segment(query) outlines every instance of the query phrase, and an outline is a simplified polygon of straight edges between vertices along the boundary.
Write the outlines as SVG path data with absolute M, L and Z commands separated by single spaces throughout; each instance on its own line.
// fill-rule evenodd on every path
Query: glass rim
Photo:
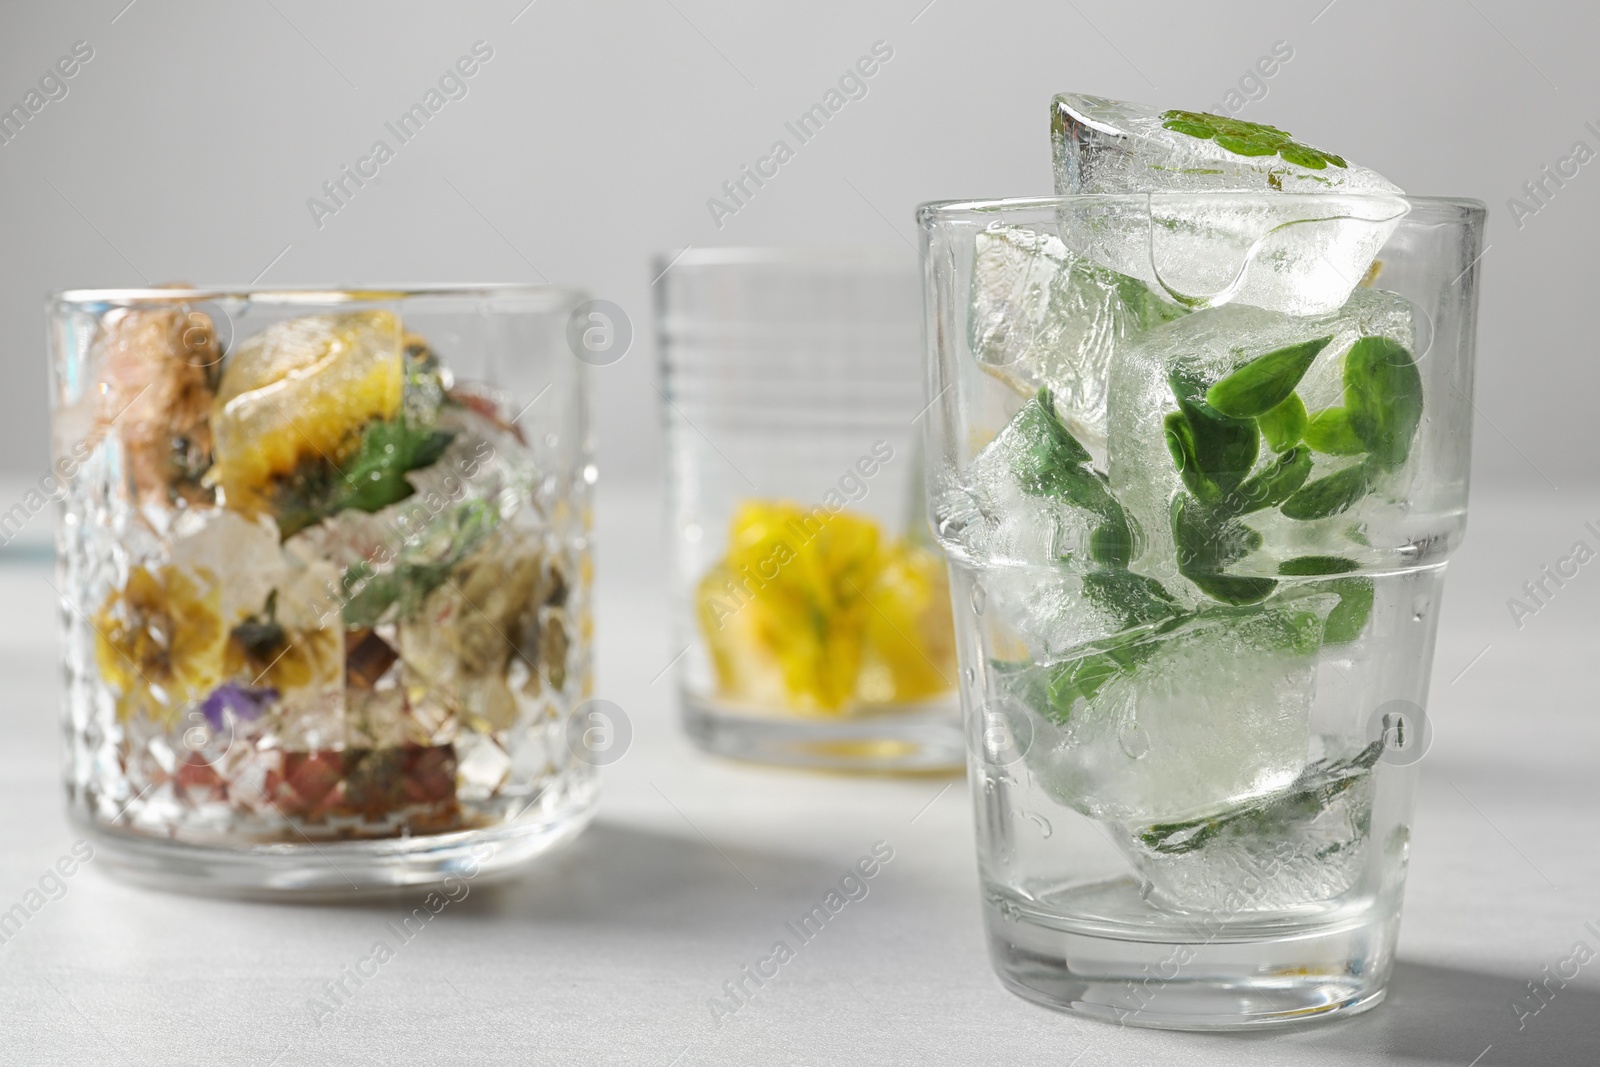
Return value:
M 1130 205 L 1249 198 L 1319 202 L 1324 204 L 1357 202 L 1375 204 L 1402 202 L 1408 207 L 1405 215 L 1447 215 L 1463 220 L 1483 221 L 1489 208 L 1482 200 L 1456 197 L 1413 196 L 1397 192 L 1363 191 L 1334 191 L 1318 193 L 1236 190 L 1173 191 L 1127 193 L 1087 193 L 988 199 L 941 200 L 922 203 L 916 210 L 917 221 L 923 226 L 990 217 L 1001 214 L 1078 205 Z
M 704 266 L 840 264 L 901 265 L 908 255 L 891 244 L 872 245 L 791 245 L 710 247 L 692 246 L 657 253 L 651 257 L 653 265 L 662 273 L 679 266 Z
M 523 283 L 438 283 L 430 284 L 391 284 L 356 286 L 208 286 L 57 289 L 49 292 L 44 300 L 48 308 L 182 304 L 236 299 L 266 305 L 332 306 L 424 297 L 499 299 L 510 298 L 534 301 L 554 307 L 587 299 L 586 293 L 574 287 Z

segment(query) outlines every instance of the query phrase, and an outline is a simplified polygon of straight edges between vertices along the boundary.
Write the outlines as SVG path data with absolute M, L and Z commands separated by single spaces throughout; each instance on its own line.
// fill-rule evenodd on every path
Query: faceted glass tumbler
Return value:
M 923 206 L 929 349 L 927 443 L 929 516 L 950 563 L 985 916 L 994 965 L 1008 988 L 1039 1003 L 1133 1025 L 1209 1030 L 1266 1025 L 1363 1010 L 1380 1002 L 1394 962 L 1417 766 L 1429 739 L 1426 704 L 1445 565 L 1464 532 L 1469 468 L 1474 335 L 1484 210 L 1477 202 L 1392 196 L 1217 193 L 1083 196 Z
M 390 290 L 153 289 L 58 292 L 49 301 L 55 475 L 61 487 L 57 574 L 65 674 L 66 785 L 71 816 L 126 875 L 171 887 L 224 892 L 347 892 L 506 869 L 578 833 L 595 810 L 596 771 L 569 726 L 591 686 L 590 454 L 584 367 L 566 343 L 580 294 L 529 286 Z
M 677 567 L 678 680 L 684 721 L 691 737 L 709 752 L 770 762 L 867 771 L 916 771 L 954 768 L 963 760 L 946 565 L 928 535 L 920 496 L 921 296 L 915 257 L 906 252 L 859 249 L 694 249 L 658 259 L 658 317 Z

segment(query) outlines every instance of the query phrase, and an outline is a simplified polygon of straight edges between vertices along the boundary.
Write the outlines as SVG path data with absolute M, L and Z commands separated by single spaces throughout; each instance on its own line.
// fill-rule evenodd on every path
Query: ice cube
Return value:
M 231 627 L 245 617 L 260 610 L 271 590 L 282 583 L 288 573 L 275 526 L 267 518 L 251 518 L 230 509 L 186 509 L 172 524 L 169 552 L 173 564 L 202 570 L 217 577 L 221 591 L 221 616 L 224 627 Z
M 1035 717 L 1033 742 L 1024 760 L 1040 786 L 1059 801 L 1095 819 L 1143 825 L 1190 819 L 1284 789 L 1300 775 L 1308 761 L 1311 711 L 1316 693 L 1315 647 L 1323 619 L 1337 598 L 1318 594 L 1252 609 L 1217 609 L 1181 616 L 1125 639 L 1088 645 L 1072 657 L 1018 674 L 1010 689 L 1019 702 L 1050 713 Z
M 401 407 L 404 379 L 399 320 L 386 310 L 299 317 L 276 323 L 244 341 L 228 359 L 218 386 L 212 417 L 215 464 L 209 477 L 222 487 L 228 507 L 253 511 L 268 510 L 276 485 L 307 460 L 336 461 L 345 457 L 369 420 L 389 420 Z
M 415 608 L 455 565 L 480 546 L 498 526 L 524 520 L 528 526 L 542 526 L 530 503 L 543 474 L 533 454 L 511 431 L 470 406 L 448 404 L 438 412 L 436 427 L 454 436 L 435 463 L 405 473 L 413 494 L 371 513 L 349 508 L 300 531 L 285 541 L 285 550 L 301 563 L 328 559 L 342 571 L 338 594 L 327 603 L 329 612 L 342 612 L 347 625 L 368 627 L 394 620 L 398 614 Z
M 1054 411 L 1047 390 L 1031 397 L 963 472 L 948 471 L 935 497 L 935 527 L 947 549 L 968 560 L 990 563 L 1048 563 L 1090 557 L 1095 533 L 1121 513 L 1102 477 L 1088 468 L 1089 454 L 1064 427 Z
M 484 542 L 477 551 L 457 565 L 449 579 L 432 588 L 416 613 L 399 622 L 399 647 L 406 688 L 436 701 L 482 730 L 509 729 L 521 716 L 538 714 L 535 698 L 545 689 L 560 693 L 568 676 L 567 620 L 563 612 L 568 578 L 553 561 L 547 561 L 540 540 L 530 532 L 506 526 Z
M 1159 907 L 1224 915 L 1291 908 L 1335 900 L 1354 886 L 1364 868 L 1375 785 L 1373 768 L 1383 748 L 1380 740 L 1355 753 L 1319 758 L 1283 789 L 1191 819 L 1173 822 L 1118 827 L 1119 844 L 1146 883 L 1148 898 Z M 1315 738 L 1313 747 L 1324 748 L 1322 738 Z
M 1083 242 L 1098 263 L 1140 280 L 1187 306 L 1212 307 L 1235 301 L 1292 314 L 1320 314 L 1340 307 L 1368 272 L 1377 253 L 1408 209 L 1396 186 L 1373 171 L 1296 141 L 1275 127 L 1183 111 L 1162 111 L 1143 105 L 1078 94 L 1060 94 L 1052 102 L 1052 134 L 1058 195 L 1152 193 L 1148 200 L 1115 207 L 1069 207 L 1063 211 L 1063 233 Z
M 1186 313 L 1186 309 L 1157 297 L 1142 281 L 1097 266 L 1070 251 L 1059 237 L 1022 228 L 998 226 L 976 236 L 970 328 L 971 350 L 980 364 L 1025 395 L 1048 386 L 1063 420 L 1091 450 L 1103 447 L 1108 366 L 1115 346 L 1133 334 Z
M 1296 317 L 1240 304 L 1205 310 L 1153 329 L 1126 343 L 1112 367 L 1108 403 L 1108 467 L 1111 490 L 1142 532 L 1133 568 L 1171 587 L 1183 585 L 1171 517 L 1174 498 L 1193 494 L 1174 458 L 1165 420 L 1179 409 L 1172 381 L 1182 376 L 1207 388 L 1261 355 L 1327 339 L 1293 390 L 1311 417 L 1344 403 L 1343 366 L 1348 351 L 1363 337 L 1385 337 L 1409 348 L 1414 339 L 1413 307 L 1405 298 L 1382 290 L 1358 288 L 1343 307 L 1327 315 Z M 1227 563 L 1231 573 L 1274 575 L 1280 563 L 1298 556 L 1352 551 L 1360 560 L 1360 546 L 1343 533 L 1349 522 L 1309 524 L 1284 517 L 1276 506 L 1254 509 L 1235 501 L 1240 520 L 1263 536 L 1261 551 Z M 1262 433 L 1249 463 L 1222 480 L 1221 488 L 1235 494 L 1243 491 L 1280 459 L 1270 435 Z M 1309 483 L 1352 464 L 1352 457 L 1312 451 Z
M 1157 109 L 1147 105 L 1067 92 L 1052 100 L 1052 133 L 1058 194 L 1217 190 L 1296 193 L 1349 192 L 1400 193 L 1400 189 L 1376 172 L 1299 142 L 1275 127 L 1207 114 Z
M 100 391 L 93 395 L 99 407 L 92 439 L 113 430 L 122 443 L 128 490 L 139 504 L 155 503 L 163 508 L 181 499 L 191 504 L 210 504 L 214 494 L 201 484 L 201 475 L 210 461 L 212 437 L 209 419 L 213 398 L 208 371 L 221 359 L 213 322 L 203 311 L 181 307 L 144 310 L 116 309 L 105 314 L 94 342 L 94 355 L 99 359 Z

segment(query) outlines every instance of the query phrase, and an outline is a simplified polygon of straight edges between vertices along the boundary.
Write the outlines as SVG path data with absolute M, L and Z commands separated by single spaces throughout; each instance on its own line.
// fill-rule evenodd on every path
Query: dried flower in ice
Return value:
M 214 575 L 203 569 L 188 570 L 167 564 L 151 569 L 140 564 L 131 568 L 123 589 L 113 592 L 92 621 L 96 632 L 96 661 L 103 679 L 118 692 L 118 712 L 125 718 L 142 712 L 153 719 L 174 720 L 181 706 L 209 694 L 221 680 L 227 636 L 221 616 L 221 591 Z

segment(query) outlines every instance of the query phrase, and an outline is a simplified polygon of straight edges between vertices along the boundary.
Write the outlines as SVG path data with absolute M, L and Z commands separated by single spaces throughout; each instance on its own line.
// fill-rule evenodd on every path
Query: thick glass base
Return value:
M 991 891 L 985 908 L 992 960 L 1003 983 L 1020 996 L 1046 1006 L 1125 1025 L 1184 1030 L 1232 1030 L 1279 1026 L 1365 1011 L 1382 1002 L 1392 967 L 1398 913 L 1370 910 L 1358 916 L 1311 923 L 1276 923 L 1256 931 L 1230 923 L 1221 931 L 1198 920 L 1187 934 L 1174 925 L 1164 930 L 1113 929 L 1030 913 Z
M 884 712 L 855 718 L 785 718 L 746 713 L 705 702 L 686 692 L 681 697 L 685 729 L 693 741 L 706 752 L 732 758 L 785 765 L 867 773 L 950 773 L 965 765 L 965 743 L 960 712 L 953 702 Z
M 591 777 L 565 792 L 564 803 L 553 809 L 540 805 L 515 820 L 490 828 L 434 835 L 358 841 L 227 846 L 195 844 L 141 834 L 106 825 L 73 811 L 73 823 L 90 839 L 98 859 L 126 880 L 164 890 L 265 899 L 345 898 L 454 881 L 481 881 L 500 876 L 575 838 L 593 818 L 598 805 L 598 787 Z

